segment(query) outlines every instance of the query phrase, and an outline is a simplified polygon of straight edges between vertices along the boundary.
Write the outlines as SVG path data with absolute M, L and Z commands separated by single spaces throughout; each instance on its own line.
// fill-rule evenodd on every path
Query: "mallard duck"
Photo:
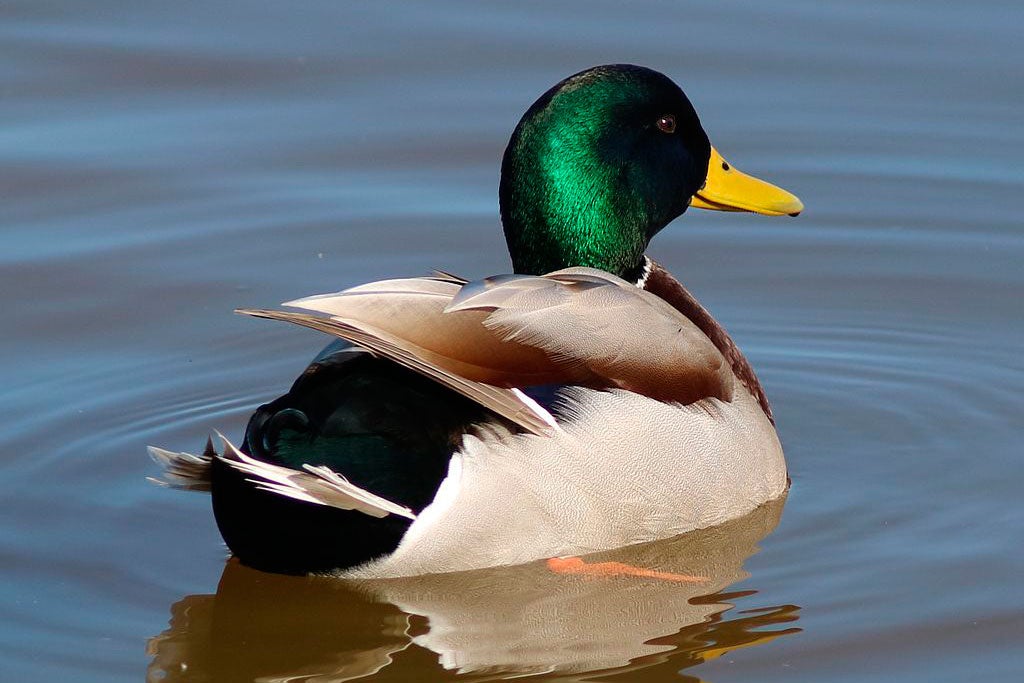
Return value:
M 549 89 L 524 113 L 503 155 L 499 195 L 503 228 L 515 273 L 470 282 L 440 271 L 429 277 L 387 280 L 283 304 L 299 311 L 243 310 L 248 315 L 297 323 L 339 338 L 317 356 L 285 395 L 259 408 L 251 418 L 240 449 L 225 438 L 220 453 L 209 443 L 203 456 L 150 449 L 166 470 L 164 484 L 211 491 L 216 522 L 229 548 L 243 563 L 266 570 L 291 573 L 334 572 L 351 576 L 404 576 L 514 564 L 629 545 L 723 523 L 782 495 L 787 487 L 786 466 L 768 400 L 751 366 L 724 329 L 670 273 L 644 254 L 650 239 L 689 207 L 780 216 L 798 214 L 804 206 L 793 194 L 737 171 L 713 148 L 686 94 L 664 74 L 634 65 L 605 65 L 578 72 Z

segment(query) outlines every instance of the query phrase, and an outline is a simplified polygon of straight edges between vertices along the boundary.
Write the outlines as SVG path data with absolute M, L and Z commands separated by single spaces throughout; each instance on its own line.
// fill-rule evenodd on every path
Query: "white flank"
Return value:
M 461 454 L 455 453 L 450 460 L 447 475 L 440 485 L 432 502 L 420 512 L 414 523 L 407 531 L 397 552 L 405 545 L 415 543 L 421 538 L 434 532 L 433 528 L 445 515 L 454 504 L 461 490 L 463 463 Z

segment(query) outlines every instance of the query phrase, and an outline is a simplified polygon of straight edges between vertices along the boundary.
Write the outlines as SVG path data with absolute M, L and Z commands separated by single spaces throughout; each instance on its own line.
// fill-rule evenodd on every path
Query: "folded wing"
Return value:
M 284 304 L 318 314 L 257 310 L 238 311 L 249 315 L 284 320 L 333 334 L 440 382 L 537 434 L 551 429 L 550 417 L 515 389 L 544 384 L 574 384 L 598 388 L 619 387 L 663 401 L 689 403 L 709 397 L 731 400 L 734 380 L 728 364 L 711 341 L 692 322 L 661 299 L 601 270 L 573 268 L 541 276 L 506 275 L 464 284 L 450 276 L 379 281 L 337 293 L 296 300 Z

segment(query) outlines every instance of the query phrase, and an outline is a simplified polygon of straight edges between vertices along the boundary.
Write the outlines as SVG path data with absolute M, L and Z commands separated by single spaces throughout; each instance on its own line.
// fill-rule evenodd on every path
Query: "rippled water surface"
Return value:
M 6 3 L 0 11 L 0 288 L 4 292 L 0 410 L 0 669 L 5 680 L 139 681 L 427 680 L 536 674 L 607 680 L 1017 681 L 1024 666 L 1024 531 L 1022 435 L 1024 244 L 1021 221 L 1024 90 L 1020 3 L 718 1 L 686 3 L 228 3 Z M 560 575 L 540 565 L 426 579 L 360 584 L 267 575 L 227 562 L 206 498 L 152 487 L 146 443 L 194 451 L 213 427 L 237 436 L 254 406 L 282 392 L 324 341 L 316 334 L 232 315 L 231 310 L 437 267 L 474 277 L 509 270 L 495 201 L 500 153 L 521 112 L 547 87 L 569 73 L 602 62 L 636 62 L 662 70 L 685 86 L 715 144 L 740 167 L 796 191 L 809 207 L 798 220 L 692 212 L 657 236 L 650 253 L 677 274 L 732 332 L 761 375 L 773 401 L 794 484 L 786 502 L 720 528 L 606 555 L 705 582 Z

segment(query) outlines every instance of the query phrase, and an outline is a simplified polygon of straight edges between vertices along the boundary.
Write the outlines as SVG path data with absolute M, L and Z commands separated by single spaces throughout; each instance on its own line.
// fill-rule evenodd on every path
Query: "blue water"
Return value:
M 305 680 L 490 678 L 530 672 L 635 680 L 1016 681 L 1024 667 L 1024 549 L 1022 437 L 1024 244 L 1019 203 L 1024 191 L 1024 54 L 1017 47 L 1024 11 L 1018 2 L 831 4 L 803 0 L 482 5 L 475 3 L 117 3 L 8 3 L 0 11 L 0 291 L 4 292 L 0 409 L 0 670 L 5 680 Z M 604 62 L 637 62 L 665 72 L 686 88 L 716 146 L 739 167 L 797 192 L 808 208 L 797 220 L 692 211 L 658 236 L 650 252 L 694 291 L 744 348 L 772 398 L 794 485 L 783 508 L 734 528 L 634 551 L 670 567 L 695 562 L 721 581 L 710 598 L 645 583 L 556 580 L 533 566 L 454 580 L 360 588 L 263 575 L 228 564 L 206 498 L 154 488 L 145 444 L 195 451 L 212 427 L 237 436 L 254 406 L 281 393 L 324 341 L 316 334 L 232 315 L 230 311 L 437 267 L 473 277 L 509 270 L 495 201 L 499 162 L 509 131 L 536 96 L 565 75 Z

